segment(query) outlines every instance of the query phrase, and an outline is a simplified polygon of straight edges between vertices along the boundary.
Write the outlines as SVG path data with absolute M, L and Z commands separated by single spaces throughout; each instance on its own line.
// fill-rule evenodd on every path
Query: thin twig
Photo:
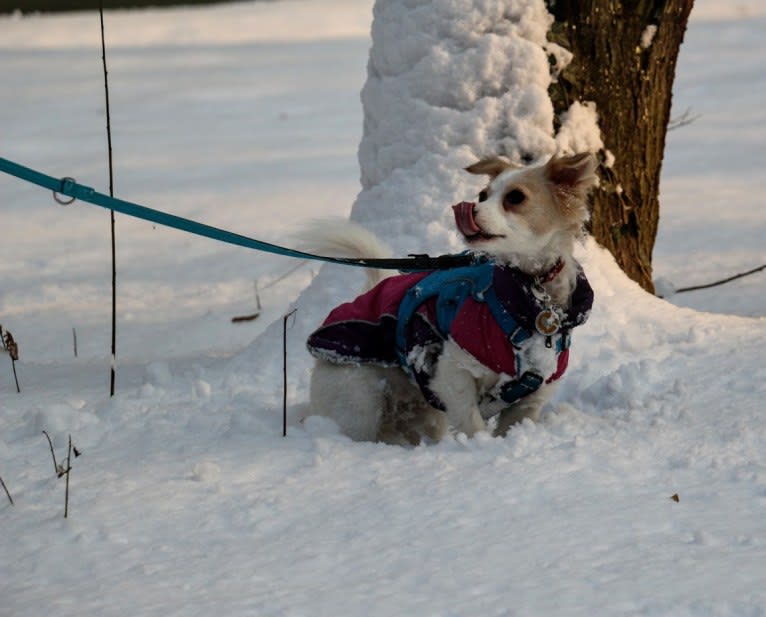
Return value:
M 296 313 L 297 307 L 283 316 L 283 430 L 282 434 L 285 438 L 287 434 L 287 322 L 290 317 Z
M 252 321 L 256 319 L 260 316 L 260 311 L 252 314 L 232 317 L 231 320 L 232 323 L 240 323 L 245 322 Z
M 692 123 L 701 117 L 701 114 L 691 114 L 691 108 L 687 108 L 684 112 L 680 117 L 675 119 L 671 118 L 669 122 L 668 121 L 667 131 L 670 131 L 688 125 Z
M 283 280 L 290 276 L 302 267 L 309 263 L 308 260 L 300 260 L 296 265 L 292 267 L 276 278 L 269 282 L 269 283 L 262 287 L 262 290 L 265 290 L 277 284 Z
M 74 357 L 78 357 L 78 353 L 77 336 L 76 330 L 73 326 L 72 330 L 73 336 L 73 343 Z
M 71 468 L 71 462 L 72 444 L 71 435 L 69 435 L 68 445 L 67 464 L 66 475 L 65 498 L 65 507 L 64 518 L 68 518 L 69 489 L 69 483 Z
M 111 247 L 112 263 L 112 314 L 111 347 L 110 386 L 110 396 L 114 396 L 115 392 L 116 366 L 116 252 L 115 225 L 115 217 L 114 210 L 110 210 Z M 105 35 L 104 28 L 103 1 L 99 0 L 99 7 L 104 85 L 105 95 L 106 125 L 108 152 L 109 190 L 110 197 L 114 197 L 113 166 L 110 109 L 106 55 Z
M 717 286 L 748 276 L 766 269 L 766 264 L 765 264 L 745 272 L 739 273 L 721 280 L 706 284 L 676 289 L 674 293 L 680 293 L 704 289 L 711 288 Z
M 232 317 L 231 322 L 234 323 L 240 323 L 252 321 L 259 317 L 262 309 L 262 306 L 259 291 L 258 282 L 256 279 L 255 283 L 256 305 L 256 312 L 246 315 Z M 265 290 L 277 284 L 288 277 L 307 264 L 307 260 L 300 261 L 296 266 L 291 268 L 284 273 L 268 283 L 267 285 L 263 286 L 262 290 Z
M 48 441 L 53 462 L 54 466 L 54 473 L 60 478 L 64 472 L 58 464 L 56 459 L 52 441 L 47 431 L 43 430 L 42 432 L 46 437 Z
M 246 315 L 232 317 L 231 322 L 234 323 L 239 323 L 252 321 L 259 317 L 262 309 L 258 288 L 258 284 L 257 279 L 254 283 L 254 286 L 256 298 L 256 310 L 254 313 Z
M 17 391 L 17 394 L 21 392 L 17 374 L 16 367 L 16 362 L 12 357 L 12 370 L 14 378 Z
M 11 505 L 14 505 L 14 502 L 8 489 L 1 476 L 0 477 L 0 484 L 4 490 L 9 500 Z
M 7 330 L 4 331 L 0 324 L 0 339 L 2 340 L 3 350 L 9 354 L 12 364 L 12 370 L 17 391 L 17 394 L 21 392 L 16 369 L 16 362 L 19 358 L 19 353 L 18 346 L 11 333 Z

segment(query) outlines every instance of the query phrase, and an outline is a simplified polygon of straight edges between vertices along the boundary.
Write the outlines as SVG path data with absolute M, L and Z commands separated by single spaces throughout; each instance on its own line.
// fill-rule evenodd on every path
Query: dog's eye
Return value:
M 483 202 L 487 200 L 488 198 L 488 192 L 485 190 L 483 190 L 478 194 L 479 202 Z
M 526 194 L 522 190 L 518 189 L 513 189 L 506 194 L 503 201 L 503 204 L 506 209 L 509 209 L 522 203 L 526 200 Z

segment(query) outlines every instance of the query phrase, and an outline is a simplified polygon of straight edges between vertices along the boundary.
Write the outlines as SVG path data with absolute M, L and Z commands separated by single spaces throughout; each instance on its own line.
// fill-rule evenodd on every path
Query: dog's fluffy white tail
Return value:
M 381 259 L 391 257 L 393 253 L 389 247 L 371 232 L 357 224 L 342 218 L 328 218 L 315 221 L 294 236 L 301 250 L 324 256 L 339 257 Z M 371 268 L 366 268 L 369 289 L 395 272 Z

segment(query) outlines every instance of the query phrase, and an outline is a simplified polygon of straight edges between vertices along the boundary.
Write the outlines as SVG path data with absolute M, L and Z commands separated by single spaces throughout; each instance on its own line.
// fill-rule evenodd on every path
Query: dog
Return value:
M 487 429 L 487 421 L 496 416 L 495 435 L 505 435 L 512 425 L 528 417 L 535 422 L 567 367 L 571 330 L 587 320 L 593 300 L 593 292 L 572 252 L 588 218 L 587 196 L 597 181 L 593 154 L 582 153 L 571 156 L 554 156 L 544 163 L 522 168 L 501 158 L 484 158 L 464 170 L 489 178 L 476 200 L 453 205 L 454 220 L 473 260 L 469 266 L 434 272 L 411 272 L 392 276 L 371 269 L 367 290 L 353 301 L 337 306 L 307 340 L 308 350 L 316 359 L 310 382 L 310 413 L 332 418 L 351 439 L 408 445 L 438 441 L 450 430 L 470 437 Z M 327 255 L 378 258 L 390 256 L 390 250 L 371 233 L 353 223 L 315 226 L 309 248 Z

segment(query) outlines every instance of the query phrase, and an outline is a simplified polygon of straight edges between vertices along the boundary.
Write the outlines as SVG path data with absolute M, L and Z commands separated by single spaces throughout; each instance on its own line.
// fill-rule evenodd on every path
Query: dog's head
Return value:
M 543 262 L 571 244 L 588 218 L 587 194 L 597 181 L 595 174 L 596 161 L 591 153 L 581 153 L 573 156 L 553 157 L 544 165 L 529 167 L 519 167 L 499 158 L 485 159 L 465 168 L 470 173 L 490 176 L 490 183 L 479 193 L 477 202 L 464 202 L 453 207 L 458 229 L 473 248 L 492 254 L 506 261 Z

